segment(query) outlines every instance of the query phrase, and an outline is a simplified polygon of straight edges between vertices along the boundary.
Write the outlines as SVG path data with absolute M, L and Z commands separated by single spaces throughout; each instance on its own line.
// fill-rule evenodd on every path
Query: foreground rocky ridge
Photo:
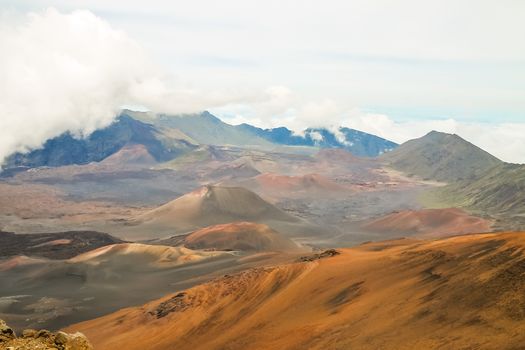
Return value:
M 82 333 L 78 332 L 71 334 L 59 331 L 60 332 L 53 333 L 46 330 L 41 330 L 27 329 L 23 331 L 21 335 L 17 337 L 14 331 L 2 320 L 0 320 L 0 350 L 93 350 L 93 347 L 88 340 Z

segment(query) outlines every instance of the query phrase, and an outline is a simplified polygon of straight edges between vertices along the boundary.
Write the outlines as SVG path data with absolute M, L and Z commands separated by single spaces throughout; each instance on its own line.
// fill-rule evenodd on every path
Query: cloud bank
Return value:
M 23 17 L 3 13 L 0 28 L 0 119 L 0 164 L 10 153 L 37 148 L 48 139 L 67 131 L 79 136 L 88 134 L 111 123 L 122 105 L 142 105 L 154 110 L 173 113 L 200 111 L 226 97 L 219 95 L 203 94 L 178 83 L 158 69 L 146 54 L 142 47 L 123 32 L 113 28 L 105 21 L 88 11 L 75 11 L 65 15 L 51 8 L 40 13 L 32 13 Z

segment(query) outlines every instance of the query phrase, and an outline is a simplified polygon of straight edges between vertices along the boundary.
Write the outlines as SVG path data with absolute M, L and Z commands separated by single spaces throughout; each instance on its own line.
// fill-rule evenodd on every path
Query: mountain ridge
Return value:
M 22 169 L 46 166 L 80 165 L 92 162 L 99 162 L 116 153 L 126 146 L 142 144 L 157 162 L 165 162 L 183 155 L 199 146 L 219 146 L 260 147 L 271 149 L 281 146 L 297 146 L 321 148 L 343 148 L 358 156 L 373 157 L 396 148 L 397 144 L 379 137 L 348 128 L 339 128 L 336 134 L 324 128 L 310 128 L 305 130 L 304 136 L 296 135 L 290 130 L 284 127 L 273 129 L 262 129 L 249 125 L 229 125 L 207 111 L 201 113 L 177 115 L 156 114 L 123 110 L 113 123 L 103 129 L 99 129 L 85 137 L 77 137 L 68 131 L 46 141 L 41 148 L 31 150 L 26 153 L 19 152 L 8 156 L 2 168 L 7 174 L 10 170 L 18 168 Z
M 3 167 L 8 168 L 20 167 L 59 166 L 77 164 L 86 164 L 92 162 L 99 162 L 116 153 L 127 145 L 134 144 L 142 144 L 157 161 L 167 161 L 195 147 L 186 140 L 179 140 L 171 138 L 158 130 L 152 125 L 135 119 L 125 114 L 121 114 L 112 124 L 105 128 L 97 130 L 85 138 L 76 138 L 69 132 L 48 140 L 44 143 L 43 147 L 26 153 L 16 153 L 8 157 Z
M 341 148 L 351 152 L 357 156 L 374 157 L 392 150 L 399 146 L 398 144 L 380 137 L 360 131 L 344 127 L 339 127 L 336 133 L 326 128 L 308 128 L 304 130 L 303 135 L 296 134 L 291 130 L 285 127 L 280 127 L 267 129 L 259 128 L 245 123 L 237 126 L 239 128 L 277 144 L 296 146 L 305 146 L 325 148 Z

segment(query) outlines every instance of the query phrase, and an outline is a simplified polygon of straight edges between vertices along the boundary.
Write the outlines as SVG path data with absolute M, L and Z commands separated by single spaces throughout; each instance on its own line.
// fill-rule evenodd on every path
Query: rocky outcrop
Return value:
M 307 256 L 303 256 L 298 259 L 298 261 L 303 262 L 309 262 L 321 259 L 335 256 L 340 254 L 340 252 L 334 249 L 329 249 L 320 253 Z
M 0 344 L 4 342 L 10 341 L 16 337 L 15 333 L 12 328 L 11 328 L 2 320 L 0 320 Z
M 17 337 L 14 331 L 2 320 L 0 320 L 0 350 L 94 350 L 88 339 L 83 334 L 79 332 L 72 334 L 59 331 L 55 333 L 45 330 L 39 330 L 27 329 L 22 332 L 21 336 Z
M 162 318 L 171 313 L 171 312 L 182 311 L 188 308 L 192 304 L 184 297 L 187 295 L 185 292 L 181 292 L 167 300 L 159 304 L 157 308 L 153 311 L 150 311 L 149 314 L 156 316 L 157 319 Z

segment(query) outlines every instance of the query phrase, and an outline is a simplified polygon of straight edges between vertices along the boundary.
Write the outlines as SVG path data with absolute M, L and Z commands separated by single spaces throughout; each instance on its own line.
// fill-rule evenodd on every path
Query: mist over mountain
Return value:
M 339 128 L 337 135 L 327 129 L 307 129 L 303 136 L 296 135 L 288 128 L 262 129 L 246 124 L 235 126 L 223 122 L 209 112 L 191 115 L 170 115 L 123 111 L 114 123 L 107 127 L 96 131 L 84 138 L 74 137 L 69 131 L 45 142 L 42 148 L 33 150 L 27 153 L 16 153 L 8 157 L 3 166 L 4 170 L 19 167 L 59 166 L 75 164 L 86 164 L 92 162 L 98 162 L 114 154 L 127 145 L 139 144 L 144 146 L 158 162 L 169 161 L 194 149 L 199 145 L 231 145 L 245 147 L 255 147 L 270 148 L 278 146 L 297 146 L 321 148 L 343 148 L 357 156 L 372 157 L 389 151 L 397 147 L 395 143 L 373 135 L 347 128 Z
M 150 154 L 158 161 L 167 161 L 195 147 L 191 143 L 183 139 L 174 139 L 151 125 L 137 120 L 123 113 L 114 123 L 107 127 L 96 131 L 85 138 L 77 138 L 68 132 L 46 141 L 43 147 L 27 153 L 16 153 L 8 157 L 3 168 L 23 167 L 60 166 L 74 164 L 86 164 L 90 162 L 98 162 L 114 154 L 127 145 L 134 144 L 144 145 Z
M 238 128 L 249 132 L 256 136 L 277 144 L 299 146 L 310 146 L 324 148 L 342 148 L 347 150 L 356 156 L 373 157 L 390 151 L 396 148 L 398 144 L 374 135 L 344 127 L 337 128 L 335 132 L 325 128 L 308 128 L 304 131 L 304 135 L 298 135 L 287 128 L 281 127 L 270 129 L 264 129 L 255 127 L 248 124 L 240 124 Z
M 280 127 L 272 129 L 263 129 L 248 124 L 232 125 L 223 122 L 215 116 L 208 112 L 204 112 L 200 114 L 171 116 L 167 115 L 153 115 L 137 113 L 134 114 L 137 118 L 148 121 L 161 128 L 175 128 L 202 144 L 215 145 L 260 146 L 280 145 L 293 146 L 303 146 L 325 148 L 343 148 L 358 156 L 373 157 L 397 148 L 398 144 L 380 137 L 356 130 L 343 127 L 338 128 L 334 131 L 324 128 L 307 128 L 302 135 L 297 134 L 285 127 Z

